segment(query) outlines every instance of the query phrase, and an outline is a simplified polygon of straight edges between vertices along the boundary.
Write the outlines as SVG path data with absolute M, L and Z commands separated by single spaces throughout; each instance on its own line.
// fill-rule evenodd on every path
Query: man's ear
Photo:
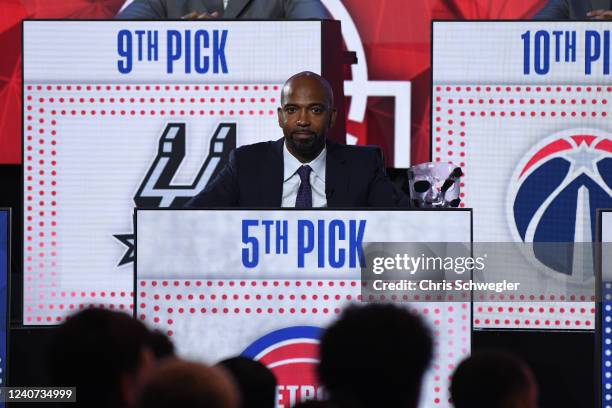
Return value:
M 330 116 L 329 125 L 330 130 L 335 124 L 337 115 L 337 111 L 334 107 L 334 109 L 332 109 Z
M 278 108 L 277 109 L 278 123 L 281 128 L 283 127 L 284 120 L 283 115 L 283 111 L 281 107 L 280 107 Z

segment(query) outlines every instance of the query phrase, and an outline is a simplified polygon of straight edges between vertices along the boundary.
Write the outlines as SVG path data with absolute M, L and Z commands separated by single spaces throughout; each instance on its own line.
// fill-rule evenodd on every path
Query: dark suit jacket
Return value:
M 273 142 L 264 142 L 240 147 L 230 153 L 229 162 L 220 172 L 217 177 L 208 184 L 206 188 L 187 203 L 187 208 L 216 207 L 281 207 L 284 171 L 283 148 L 284 138 Z M 351 146 L 337 144 L 328 140 L 326 160 L 326 195 L 328 207 L 382 207 L 409 206 L 409 199 L 405 194 L 395 187 L 385 174 L 381 150 L 376 147 Z
M 537 20 L 583 20 L 588 19 L 587 12 L 594 10 L 602 9 L 607 10 L 611 8 L 611 0 L 550 0 L 533 18 Z
M 194 11 L 211 13 L 217 10 L 224 19 L 326 19 L 332 18 L 319 0 L 229 0 L 227 9 L 223 10 L 223 0 L 136 0 L 115 17 L 119 19 L 178 19 L 189 13 Z

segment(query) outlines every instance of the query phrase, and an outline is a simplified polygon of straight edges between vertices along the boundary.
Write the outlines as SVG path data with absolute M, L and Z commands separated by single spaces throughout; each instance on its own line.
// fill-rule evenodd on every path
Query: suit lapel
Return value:
M 238 18 L 248 4 L 252 0 L 229 0 L 226 8 L 223 14 L 223 18 L 230 19 Z
M 346 160 L 342 155 L 341 146 L 333 142 L 328 141 L 327 145 L 326 168 L 326 195 L 328 207 L 338 207 L 347 206 L 346 200 L 348 196 L 348 188 L 351 175 L 347 165 Z
M 270 159 L 268 165 L 265 166 L 266 175 L 261 179 L 267 180 L 261 193 L 269 198 L 270 201 L 265 206 L 276 207 L 280 207 L 282 203 L 282 195 L 284 171 L 283 149 L 284 143 L 284 139 L 282 138 L 272 144 Z

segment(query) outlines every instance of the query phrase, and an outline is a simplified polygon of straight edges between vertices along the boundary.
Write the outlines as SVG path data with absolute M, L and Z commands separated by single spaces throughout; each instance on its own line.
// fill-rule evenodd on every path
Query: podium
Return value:
M 315 375 L 318 340 L 324 328 L 338 317 L 345 305 L 362 302 L 362 285 L 358 246 L 373 242 L 444 242 L 471 243 L 471 210 L 407 211 L 379 210 L 210 210 L 140 210 L 136 211 L 136 315 L 146 323 L 165 332 L 172 338 L 180 355 L 213 363 L 221 359 L 240 354 L 259 360 L 272 369 L 279 380 L 278 405 L 288 407 L 304 399 L 320 397 L 322 392 Z M 430 323 L 438 355 L 424 382 L 422 406 L 448 406 L 448 379 L 456 364 L 470 352 L 471 308 L 469 302 L 424 302 L 404 303 L 418 312 Z

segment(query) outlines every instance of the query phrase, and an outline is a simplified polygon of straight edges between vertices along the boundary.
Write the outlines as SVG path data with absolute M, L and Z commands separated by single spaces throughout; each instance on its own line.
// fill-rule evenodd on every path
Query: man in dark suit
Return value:
M 537 20 L 582 20 L 586 19 L 601 20 L 607 20 L 612 19 L 612 0 L 550 0 L 533 18 Z
M 195 19 L 223 18 L 228 19 L 325 19 L 332 18 L 319 0 L 135 0 L 117 15 L 117 19 L 176 19 L 180 18 Z
M 325 79 L 311 72 L 302 72 L 291 77 L 284 85 L 281 94 L 281 106 L 278 110 L 279 125 L 283 130 L 284 138 L 273 142 L 264 142 L 240 147 L 231 153 L 227 164 L 207 187 L 186 205 L 191 208 L 236 206 L 241 207 L 380 207 L 409 206 L 409 199 L 386 177 L 381 150 L 376 147 L 348 146 L 335 143 L 325 138 L 336 119 L 336 114 L 331 87 Z

